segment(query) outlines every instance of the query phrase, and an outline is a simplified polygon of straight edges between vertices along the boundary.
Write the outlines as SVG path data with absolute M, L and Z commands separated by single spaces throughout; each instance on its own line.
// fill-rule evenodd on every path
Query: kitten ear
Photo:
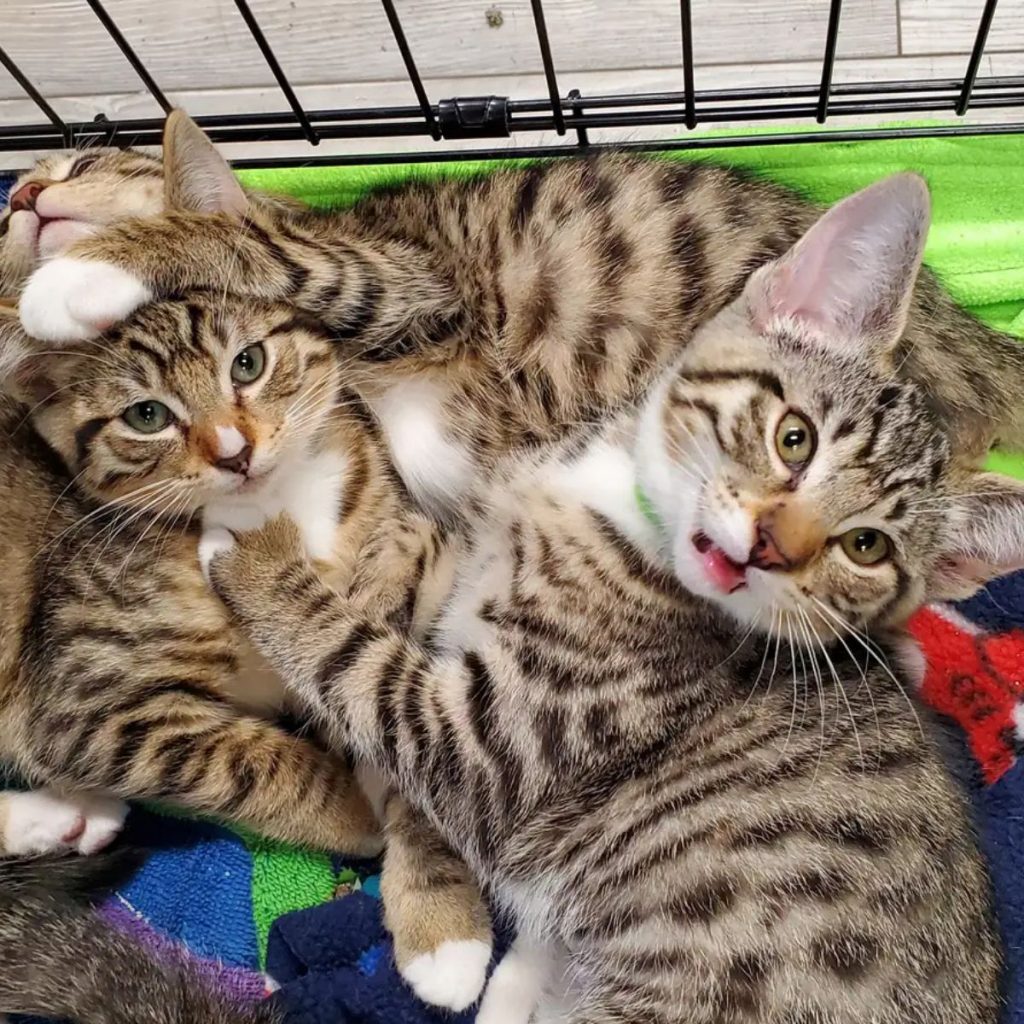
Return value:
M 877 352 L 887 352 L 898 340 L 905 327 L 912 290 L 918 273 L 930 221 L 930 196 L 924 180 L 915 174 L 899 174 L 877 183 L 841 201 L 822 216 L 787 254 L 753 274 L 745 292 L 753 322 L 762 334 L 774 318 L 795 320 L 821 341 L 835 346 L 866 345 Z
M 175 109 L 167 116 L 163 134 L 163 155 L 165 202 L 169 209 L 206 213 L 223 212 L 238 216 L 243 216 L 248 207 L 248 199 L 233 171 L 202 130 L 184 111 Z
M 960 600 L 971 596 L 993 579 L 1024 568 L 1024 483 L 992 473 L 976 472 L 962 475 L 952 496 L 953 516 L 949 525 L 946 547 L 933 574 L 928 594 L 929 600 Z

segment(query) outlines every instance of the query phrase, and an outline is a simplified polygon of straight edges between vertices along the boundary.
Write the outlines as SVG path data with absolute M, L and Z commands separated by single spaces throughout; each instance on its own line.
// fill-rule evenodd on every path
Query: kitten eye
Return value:
M 247 347 L 236 356 L 232 364 L 231 371 L 232 380 L 240 384 L 252 383 L 261 377 L 264 371 L 266 360 L 265 350 L 262 344 L 255 344 Z
M 132 405 L 123 413 L 122 418 L 127 425 L 138 432 L 144 434 L 152 434 L 164 429 L 172 420 L 171 410 L 163 403 L 153 400 L 145 400 Z
M 68 173 L 65 180 L 72 179 L 78 177 L 87 171 L 97 163 L 99 159 L 99 155 L 85 155 L 75 160 Z
M 845 554 L 856 564 L 866 566 L 877 565 L 891 555 L 892 547 L 891 542 L 885 534 L 873 529 L 863 528 L 855 528 L 848 531 L 840 537 L 840 544 Z
M 781 420 L 776 430 L 775 443 L 779 457 L 790 467 L 799 467 L 809 462 L 815 452 L 816 442 L 814 429 L 806 419 L 797 413 L 790 411 Z

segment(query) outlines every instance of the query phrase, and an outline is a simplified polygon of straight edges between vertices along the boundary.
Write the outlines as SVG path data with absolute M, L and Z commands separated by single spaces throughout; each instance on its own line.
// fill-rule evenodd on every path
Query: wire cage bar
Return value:
M 596 130 L 684 127 L 688 133 L 672 138 L 633 138 L 614 147 L 643 150 L 906 137 L 1024 133 L 1024 75 L 986 77 L 978 75 L 999 0 L 986 0 L 963 77 L 835 83 L 833 79 L 841 28 L 842 0 L 831 0 L 818 83 L 702 90 L 696 88 L 692 0 L 680 0 L 681 91 L 585 95 L 576 87 L 561 92 L 543 0 L 530 0 L 534 31 L 548 95 L 542 98 L 452 96 L 431 102 L 415 61 L 412 48 L 394 0 L 380 0 L 417 103 L 332 109 L 304 107 L 246 0 L 235 0 L 242 24 L 255 41 L 290 109 L 201 116 L 197 118 L 216 143 L 303 142 L 315 145 L 322 140 L 389 139 L 432 140 L 425 147 L 398 153 L 246 158 L 238 166 L 416 162 L 497 156 L 551 156 L 606 147 L 591 136 Z M 15 55 L 0 49 L 0 62 L 46 118 L 33 124 L 0 124 L 0 153 L 93 145 L 158 145 L 162 118 L 108 118 L 101 112 L 90 122 L 63 119 L 20 68 Z M 969 110 L 1007 110 L 1005 122 L 978 124 L 964 122 L 931 127 L 884 125 L 770 133 L 757 130 L 757 123 L 836 124 L 844 118 L 902 115 L 963 116 Z M 99 0 L 78 0 L 87 4 L 161 109 L 167 111 L 173 105 Z M 552 132 L 568 138 L 552 145 L 483 149 L 460 146 L 462 140 L 511 139 L 523 132 Z M 708 137 L 691 129 L 740 123 L 755 124 L 741 133 Z
M 320 140 L 271 47 L 250 8 L 246 0 L 235 0 L 236 5 L 249 31 L 261 52 L 302 129 L 307 141 L 312 145 L 318 145 Z

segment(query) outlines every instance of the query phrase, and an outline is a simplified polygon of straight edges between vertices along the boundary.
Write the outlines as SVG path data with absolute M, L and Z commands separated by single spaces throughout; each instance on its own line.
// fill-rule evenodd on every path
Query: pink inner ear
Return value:
M 842 341 L 863 334 L 872 334 L 872 341 L 894 342 L 902 330 L 905 308 L 919 268 L 928 221 L 929 199 L 924 183 L 910 175 L 900 175 L 876 184 L 840 202 L 818 220 L 786 255 L 760 272 L 751 281 L 748 298 L 752 319 L 762 330 L 773 317 L 792 318 Z

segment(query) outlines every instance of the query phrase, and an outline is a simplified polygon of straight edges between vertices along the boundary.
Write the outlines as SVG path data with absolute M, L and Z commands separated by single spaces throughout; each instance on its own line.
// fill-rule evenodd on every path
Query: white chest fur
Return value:
M 231 530 L 252 530 L 280 514 L 287 513 L 299 526 L 308 554 L 315 559 L 330 559 L 333 554 L 343 492 L 346 458 L 339 453 L 326 452 L 298 459 L 280 468 L 263 487 L 250 493 L 229 496 L 208 505 L 204 511 L 204 526 L 223 526 Z
M 274 474 L 264 487 L 250 493 L 228 496 L 207 506 L 204 511 L 204 526 L 219 526 L 242 531 L 256 528 L 277 515 L 287 513 L 299 527 L 308 553 L 313 558 L 329 560 L 333 555 L 343 493 L 346 459 L 339 453 L 327 452 L 294 460 Z M 231 695 L 238 704 L 257 714 L 276 714 L 285 707 L 286 695 L 279 677 L 255 650 L 248 648 L 243 653 L 237 675 L 229 687 Z
M 652 555 L 657 554 L 663 541 L 657 528 L 645 517 L 636 498 L 636 469 L 630 445 L 599 437 L 576 459 L 552 457 L 541 462 L 525 462 L 512 481 L 487 496 L 487 521 L 478 524 L 469 555 L 458 567 L 455 584 L 437 629 L 437 643 L 448 654 L 486 647 L 494 627 L 477 613 L 489 600 L 501 601 L 508 593 L 514 573 L 512 527 L 521 516 L 550 514 L 550 498 L 564 509 L 588 508 L 608 518 L 627 538 Z
M 439 382 L 418 378 L 398 382 L 368 401 L 382 424 L 392 455 L 403 481 L 423 508 L 439 516 L 450 511 L 469 489 L 474 475 L 473 458 L 466 448 L 446 436 L 444 418 L 445 389 Z

